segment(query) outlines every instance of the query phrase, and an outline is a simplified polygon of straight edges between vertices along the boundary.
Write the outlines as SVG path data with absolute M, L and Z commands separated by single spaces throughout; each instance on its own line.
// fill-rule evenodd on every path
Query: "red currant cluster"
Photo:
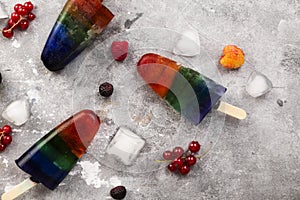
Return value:
M 0 152 L 4 151 L 6 147 L 7 146 L 12 142 L 12 138 L 10 134 L 11 134 L 12 130 L 12 128 L 8 125 L 3 126 L 0 130 Z
M 2 33 L 4 37 L 9 38 L 13 37 L 14 33 L 14 29 L 17 27 L 22 30 L 26 30 L 28 28 L 29 24 L 29 20 L 31 21 L 35 19 L 35 15 L 30 11 L 32 11 L 34 7 L 32 3 L 30 2 L 25 2 L 23 5 L 18 3 L 14 7 L 14 11 L 16 11 L 11 14 L 11 17 L 8 22 L 6 27 L 2 30 Z
M 174 160 L 166 167 L 170 170 L 168 171 L 174 172 L 178 170 L 182 175 L 185 175 L 189 173 L 190 169 L 191 166 L 195 165 L 197 161 L 197 157 L 194 155 L 199 152 L 201 145 L 197 142 L 199 141 L 193 141 L 189 144 L 188 149 L 185 153 L 182 147 L 175 147 L 173 150 L 173 152 L 169 151 L 165 151 L 163 154 L 163 158 L 166 160 Z

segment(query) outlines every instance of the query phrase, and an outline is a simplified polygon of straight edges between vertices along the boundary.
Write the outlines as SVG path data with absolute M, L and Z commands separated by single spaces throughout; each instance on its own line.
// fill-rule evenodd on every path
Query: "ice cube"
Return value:
M 300 37 L 298 33 L 300 32 L 300 20 L 281 20 L 278 26 L 278 34 L 279 38 L 280 38 L 288 42 L 298 42 L 300 41 Z
M 194 56 L 200 53 L 200 41 L 199 36 L 197 31 L 193 29 L 188 29 L 183 32 L 181 37 L 178 41 L 174 49 L 173 48 L 173 53 L 179 55 L 190 57 Z
M 30 105 L 27 98 L 24 97 L 9 104 L 3 112 L 2 115 L 3 118 L 12 123 L 16 125 L 16 126 L 20 126 L 27 122 L 30 117 Z
M 264 75 L 258 72 L 254 71 L 255 72 L 252 72 L 249 78 L 246 86 L 246 90 L 250 96 L 255 97 L 255 98 L 265 94 L 270 91 L 272 90 L 273 86 L 272 82 Z
M 5 9 L 4 8 L 3 4 L 0 2 L 0 19 L 4 19 L 9 17 Z
M 126 165 L 131 165 L 138 155 L 140 151 L 144 146 L 146 141 L 134 133 L 130 130 L 124 127 L 120 127 L 116 134 L 110 143 L 106 150 L 106 153 L 115 157 Z

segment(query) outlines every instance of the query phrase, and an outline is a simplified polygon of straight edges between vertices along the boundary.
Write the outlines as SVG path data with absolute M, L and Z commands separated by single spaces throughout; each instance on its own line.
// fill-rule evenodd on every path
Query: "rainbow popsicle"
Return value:
M 149 53 L 142 56 L 137 65 L 138 72 L 145 81 L 161 98 L 165 99 L 167 103 L 189 120 L 198 125 L 202 120 L 227 90 L 226 88 L 218 84 L 212 80 L 189 68 L 184 67 L 170 59 L 153 53 Z
M 83 110 L 74 115 L 56 127 L 38 141 L 19 158 L 16 160 L 16 164 L 24 171 L 43 184 L 43 185 L 52 190 L 56 188 L 64 178 L 65 178 L 76 163 L 82 156 L 98 131 L 100 125 L 100 121 L 97 115 L 93 111 L 87 110 Z
M 114 15 L 103 5 L 100 0 L 68 0 L 60 14 L 49 36 L 42 53 L 41 58 L 46 68 L 47 68 L 51 71 L 56 71 L 62 69 L 86 48 L 102 31 L 109 23 L 113 19 Z

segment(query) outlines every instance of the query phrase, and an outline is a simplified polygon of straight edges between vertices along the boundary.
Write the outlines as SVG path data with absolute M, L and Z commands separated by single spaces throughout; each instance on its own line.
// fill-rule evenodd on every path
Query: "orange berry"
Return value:
M 224 47 L 223 52 L 223 53 L 220 59 L 220 63 L 224 68 L 233 69 L 237 69 L 241 67 L 244 63 L 245 59 L 244 58 L 244 52 L 238 47 L 234 45 L 228 45 Z

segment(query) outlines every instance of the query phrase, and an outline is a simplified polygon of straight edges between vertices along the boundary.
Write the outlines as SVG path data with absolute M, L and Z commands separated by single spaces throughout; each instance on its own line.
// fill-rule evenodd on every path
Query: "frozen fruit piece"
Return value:
M 25 2 L 23 6 L 28 12 L 31 12 L 33 10 L 34 6 L 30 1 L 29 2 Z
M 181 38 L 178 41 L 174 49 L 173 50 L 174 54 L 186 56 L 191 57 L 196 55 L 200 53 L 200 41 L 199 36 L 197 31 L 193 29 L 189 29 L 191 30 L 185 30 L 182 34 Z
M 5 27 L 2 31 L 2 35 L 7 38 L 12 38 L 14 34 L 14 31 L 11 29 L 7 27 Z
M 116 200 L 124 199 L 126 195 L 127 192 L 125 187 L 123 186 L 118 186 L 116 187 L 112 189 L 111 188 L 110 194 L 113 199 L 118 199 Z
M 27 20 L 21 20 L 19 24 L 20 29 L 22 30 L 26 30 L 29 26 L 29 21 Z
M 166 167 L 170 170 L 168 171 L 175 172 L 177 169 L 177 164 L 176 164 L 173 162 L 171 163 Z
M 173 157 L 173 153 L 170 151 L 168 150 L 163 153 L 163 158 L 166 160 L 171 160 Z
M 184 149 L 181 147 L 175 147 L 173 150 L 173 154 L 175 158 L 178 158 L 182 156 L 184 152 Z
M 188 155 L 186 158 L 186 162 L 188 166 L 192 166 L 196 164 L 197 160 L 197 158 L 193 155 Z
M 52 71 L 62 70 L 63 68 L 83 51 L 103 30 L 109 23 L 113 19 L 114 15 L 98 0 L 68 0 L 60 14 L 51 32 L 43 50 L 41 58 L 46 68 Z
M 283 107 L 283 103 L 284 103 L 280 98 L 279 100 L 278 98 L 277 103 L 280 107 Z
M 0 152 L 4 151 L 6 147 L 6 145 L 0 143 Z
M 4 135 L 1 139 L 1 143 L 5 145 L 9 145 L 12 141 L 12 137 L 9 135 Z
M 112 43 L 111 50 L 113 58 L 117 61 L 122 61 L 126 59 L 128 52 L 128 43 L 127 41 L 123 41 L 117 42 L 119 41 L 115 41 Z
M 272 82 L 264 75 L 256 71 L 252 73 L 249 78 L 246 86 L 246 90 L 250 96 L 255 97 L 255 98 L 265 94 L 270 91 L 272 90 L 273 86 Z
M 20 126 L 27 122 L 27 121 L 30 117 L 30 105 L 27 98 L 24 98 L 17 100 L 8 105 L 2 114 L 2 117 L 8 121 L 16 125 L 16 126 Z
M 144 80 L 153 90 L 171 106 L 183 116 L 190 120 L 195 124 L 199 124 L 202 120 L 223 95 L 226 91 L 226 88 L 192 69 L 184 67 L 183 66 L 168 58 L 153 53 L 149 53 L 142 56 L 137 65 L 138 72 Z
M 228 45 L 223 49 L 223 53 L 220 59 L 220 63 L 224 68 L 233 69 L 237 69 L 241 67 L 244 63 L 244 53 L 241 49 L 234 45 Z
M 135 159 L 138 155 L 140 151 L 144 146 L 146 141 L 128 129 L 124 127 L 120 127 L 116 134 L 108 146 L 106 151 L 108 155 L 112 155 L 122 162 L 126 165 L 130 165 Z
M 100 120 L 94 112 L 90 110 L 82 110 L 65 121 L 52 130 L 38 141 L 19 158 L 16 160 L 16 164 L 24 171 L 43 184 L 43 185 L 52 190 L 56 188 L 60 183 L 64 179 L 82 156 L 98 131 L 100 124 Z
M 33 13 L 29 13 L 27 17 L 29 19 L 27 20 L 33 21 L 36 17 Z
M 12 127 L 8 125 L 4 125 L 0 130 L 0 132 L 3 132 L 5 134 L 3 135 L 8 135 L 12 133 Z
M 190 170 L 189 166 L 185 165 L 179 167 L 179 172 L 183 175 L 187 175 L 190 171 Z
M 107 82 L 103 83 L 99 86 L 99 92 L 101 96 L 107 97 L 111 96 L 114 90 L 113 85 Z
M 196 153 L 200 150 L 201 146 L 198 141 L 192 141 L 189 145 L 189 149 L 192 153 Z

